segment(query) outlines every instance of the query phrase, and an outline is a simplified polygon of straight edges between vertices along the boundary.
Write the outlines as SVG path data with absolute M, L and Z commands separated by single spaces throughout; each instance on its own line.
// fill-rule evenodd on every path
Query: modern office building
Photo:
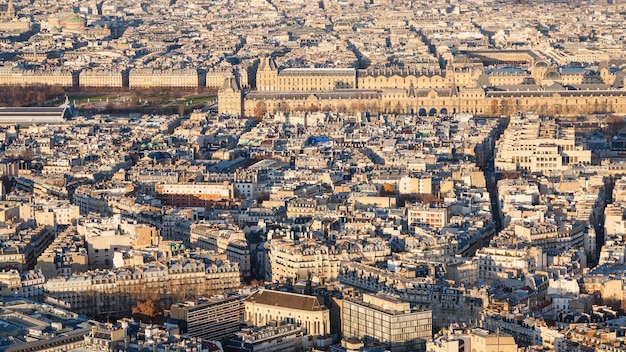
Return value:
M 409 303 L 398 300 L 383 294 L 363 294 L 363 296 L 351 299 L 345 299 L 342 303 L 342 333 L 344 338 L 361 340 L 366 343 L 370 341 L 386 343 L 392 351 L 425 351 L 425 344 L 432 336 L 432 312 L 427 310 L 421 311 L 412 310 Z
M 244 306 L 243 301 L 246 296 L 238 295 L 227 296 L 223 295 L 220 295 L 194 301 L 173 304 L 170 309 L 168 318 L 177 323 L 180 329 L 181 333 L 196 337 L 212 340 L 218 340 L 232 335 L 240 330 L 244 315 Z

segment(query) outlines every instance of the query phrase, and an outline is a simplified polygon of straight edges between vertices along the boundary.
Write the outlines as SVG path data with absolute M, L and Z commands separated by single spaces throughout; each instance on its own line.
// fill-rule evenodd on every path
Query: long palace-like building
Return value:
M 510 67 L 502 66 L 487 70 L 480 59 L 462 55 L 444 69 L 376 68 L 364 69 L 342 68 L 278 68 L 271 58 L 261 58 L 256 73 L 256 89 L 242 90 L 236 77 L 226 79 L 219 91 L 218 107 L 220 113 L 241 116 L 258 116 L 267 113 L 302 111 L 372 112 L 430 115 L 464 113 L 483 115 L 498 115 L 530 110 L 545 114 L 626 113 L 626 91 L 624 87 L 624 74 L 620 71 L 610 70 L 606 64 L 596 72 L 580 68 L 558 68 L 529 55 L 523 66 Z

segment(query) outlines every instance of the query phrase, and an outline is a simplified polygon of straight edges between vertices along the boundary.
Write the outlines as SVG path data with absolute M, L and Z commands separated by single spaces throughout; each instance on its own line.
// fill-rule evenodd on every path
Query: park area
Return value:
M 89 90 L 64 89 L 57 86 L 0 86 L 0 106 L 58 106 L 63 104 L 67 97 L 81 113 L 127 113 L 131 112 L 163 114 L 187 114 L 192 111 L 215 103 L 217 95 L 214 90 L 198 89 L 186 89 L 152 88 L 148 89 L 104 88 Z

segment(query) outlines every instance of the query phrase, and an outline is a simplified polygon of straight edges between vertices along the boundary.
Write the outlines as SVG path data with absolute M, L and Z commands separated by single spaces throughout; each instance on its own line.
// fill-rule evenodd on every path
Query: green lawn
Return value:
M 192 105 L 209 102 L 213 100 L 217 97 L 214 95 L 198 95 L 196 96 L 188 96 L 183 99 L 182 103 Z
M 155 89 L 148 91 L 122 92 L 118 93 L 95 92 L 91 94 L 87 92 L 73 93 L 68 94 L 69 101 L 80 106 L 89 102 L 93 103 L 104 102 L 108 99 L 114 109 L 120 108 L 125 109 L 122 105 L 128 105 L 128 99 L 130 98 L 136 107 L 132 109 L 139 111 L 162 111 L 169 114 L 174 114 L 178 113 L 180 108 L 184 109 L 185 114 L 191 113 L 194 106 L 212 101 L 216 99 L 216 94 L 205 94 L 187 95 L 165 91 L 166 92 Z M 51 106 L 58 106 L 64 103 L 66 97 L 62 97 L 53 101 L 48 101 L 46 105 Z M 114 100 L 120 98 L 119 102 Z
M 117 98 L 119 96 L 115 95 L 94 95 L 88 96 L 83 95 L 79 96 L 69 96 L 69 101 L 73 103 L 79 104 L 91 102 L 101 102 L 99 101 L 105 102 L 107 99 L 112 100 Z

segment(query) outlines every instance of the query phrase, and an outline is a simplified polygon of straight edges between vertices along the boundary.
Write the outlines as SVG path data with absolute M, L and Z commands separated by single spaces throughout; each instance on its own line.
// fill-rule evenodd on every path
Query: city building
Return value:
M 211 340 L 220 340 L 233 335 L 239 331 L 244 321 L 244 302 L 245 296 L 241 295 L 218 295 L 205 299 L 173 304 L 170 308 L 168 313 L 166 319 L 177 324 L 181 333 L 191 336 Z
M 217 201 L 228 200 L 233 197 L 233 191 L 232 184 L 225 183 L 223 184 L 199 183 L 179 183 L 171 184 L 159 184 L 155 185 L 156 194 L 158 198 L 168 205 L 183 207 L 209 207 Z
M 341 316 L 342 332 L 343 338 L 358 339 L 364 342 L 374 341 L 384 343 L 393 351 L 426 351 L 425 343 L 432 338 L 432 312 L 412 310 L 408 302 L 404 302 L 382 294 L 363 294 L 362 297 L 342 300 Z
M 244 301 L 245 309 L 245 320 L 253 326 L 257 327 L 266 325 L 275 320 L 288 322 L 294 324 L 302 328 L 305 333 L 313 336 L 322 336 L 329 335 L 330 331 L 330 310 L 320 302 L 317 297 L 299 294 L 262 289 L 252 294 Z
M 471 350 L 479 352 L 501 351 L 504 352 L 515 352 L 519 349 L 512 336 L 504 336 L 497 332 L 493 333 L 482 329 L 473 329 L 471 335 Z
M 509 171 L 548 172 L 558 170 L 562 171 L 567 170 L 568 165 L 579 164 L 591 164 L 591 150 L 585 150 L 583 146 L 576 144 L 575 132 L 574 128 L 563 128 L 549 120 L 541 121 L 538 116 L 533 116 L 520 115 L 512 118 L 511 122 L 496 146 L 495 169 Z
M 46 107 L 22 107 L 4 108 L 0 109 L 0 124 L 9 125 L 26 125 L 47 123 L 48 124 L 62 124 L 66 123 L 66 120 L 72 116 L 71 109 L 66 106 L 56 108 Z
M 197 69 L 159 69 L 139 68 L 129 69 L 128 78 L 128 86 L 131 88 L 146 88 L 153 87 L 176 88 L 184 88 L 199 87 L 199 75 Z
M 440 229 L 448 225 L 449 219 L 449 211 L 447 207 L 433 207 L 420 204 L 421 205 L 412 206 L 407 208 L 407 221 L 410 226 L 426 226 Z
M 253 352 L 262 351 L 266 352 L 289 351 L 299 352 L 307 350 L 311 336 L 304 334 L 303 328 L 292 323 L 288 323 L 284 321 L 270 321 L 267 325 L 260 327 L 255 327 L 245 328 L 236 334 L 236 337 L 230 339 L 224 347 L 224 352 Z
M 336 278 L 339 274 L 340 260 L 332 248 L 312 241 L 303 241 L 299 244 L 294 244 L 289 242 L 277 240 L 272 240 L 267 242 L 265 247 L 267 251 L 268 265 L 266 268 L 266 278 L 273 282 L 279 281 L 294 282 L 301 280 L 308 280 L 314 277 L 321 282 L 330 281 Z
M 0 79 L 4 84 L 13 85 L 58 85 L 64 87 L 73 87 L 78 86 L 78 80 L 79 76 L 78 72 L 62 67 L 37 67 L 39 66 L 32 67 L 18 66 L 14 67 L 4 66 L 0 66 Z M 38 110 L 42 110 L 40 107 Z

